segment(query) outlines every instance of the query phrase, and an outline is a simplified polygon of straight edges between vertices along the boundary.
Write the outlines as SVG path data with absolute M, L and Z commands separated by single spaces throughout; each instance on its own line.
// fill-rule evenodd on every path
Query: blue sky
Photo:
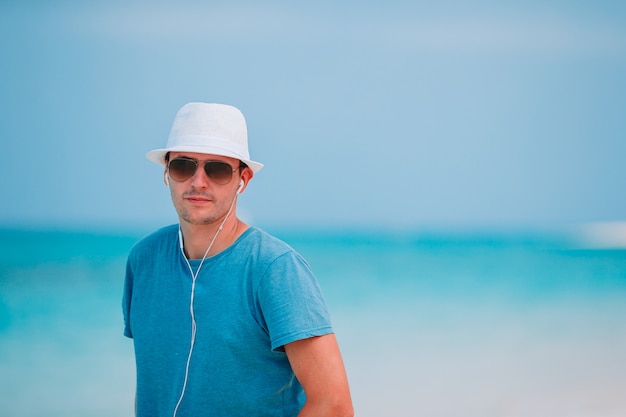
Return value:
M 152 227 L 176 221 L 160 168 L 143 158 L 148 150 L 164 146 L 175 112 L 188 101 L 222 102 L 238 106 L 247 117 L 252 158 L 266 164 L 239 202 L 241 216 L 259 226 L 338 227 L 526 227 L 626 220 L 626 6 L 621 2 L 524 1 L 502 2 L 264 2 L 87 2 L 67 1 L 49 2 L 0 2 L 0 135 L 5 148 L 2 174 L 0 224 L 118 227 L 130 226 Z

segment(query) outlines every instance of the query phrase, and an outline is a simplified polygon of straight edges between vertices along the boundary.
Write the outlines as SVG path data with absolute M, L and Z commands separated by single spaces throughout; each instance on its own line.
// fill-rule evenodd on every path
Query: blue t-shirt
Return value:
M 304 393 L 289 364 L 283 346 L 293 341 L 332 333 L 328 311 L 317 281 L 304 259 L 285 243 L 252 226 L 227 249 L 204 261 L 196 281 L 194 305 L 197 331 L 184 397 L 177 412 L 177 416 L 259 416 L 296 416 L 304 402 Z M 174 225 L 162 229 L 138 242 L 131 251 L 128 258 L 123 303 L 125 326 L 124 334 L 134 340 L 137 371 L 137 416 L 142 417 L 168 417 L 172 415 L 181 393 L 191 341 L 190 301 L 192 277 L 179 245 L 178 226 Z M 200 260 L 192 260 L 191 265 L 195 273 Z

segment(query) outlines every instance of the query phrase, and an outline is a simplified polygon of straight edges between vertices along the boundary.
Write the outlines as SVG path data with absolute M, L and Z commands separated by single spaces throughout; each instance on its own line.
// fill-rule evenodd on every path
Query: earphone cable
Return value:
M 185 260 L 191 274 L 192 280 L 190 299 L 191 333 L 190 347 L 186 363 L 182 390 L 173 413 L 173 417 L 176 417 L 180 405 L 183 399 L 186 390 L 188 379 L 191 359 L 195 344 L 196 337 L 197 325 L 195 318 L 194 304 L 196 280 L 207 256 L 216 240 L 224 225 L 231 213 L 238 196 L 238 192 L 234 198 L 226 215 L 214 235 L 213 238 L 204 254 L 196 271 L 194 272 L 188 259 L 184 252 L 184 248 L 182 232 L 180 225 L 179 226 L 179 244 L 182 256 Z

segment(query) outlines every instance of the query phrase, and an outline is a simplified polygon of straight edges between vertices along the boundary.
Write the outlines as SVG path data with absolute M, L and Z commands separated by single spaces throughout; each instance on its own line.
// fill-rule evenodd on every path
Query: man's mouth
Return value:
M 184 199 L 192 203 L 196 203 L 199 204 L 211 202 L 213 200 L 210 198 L 205 196 L 195 195 L 186 195 L 188 196 L 183 196 Z

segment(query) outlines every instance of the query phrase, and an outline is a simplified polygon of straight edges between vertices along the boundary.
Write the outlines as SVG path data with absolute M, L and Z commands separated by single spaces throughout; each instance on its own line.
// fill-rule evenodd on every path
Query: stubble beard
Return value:
M 217 216 L 193 216 L 188 213 L 187 210 L 180 210 L 178 213 L 181 220 L 189 224 L 200 226 L 213 224 L 217 222 L 220 218 Z

